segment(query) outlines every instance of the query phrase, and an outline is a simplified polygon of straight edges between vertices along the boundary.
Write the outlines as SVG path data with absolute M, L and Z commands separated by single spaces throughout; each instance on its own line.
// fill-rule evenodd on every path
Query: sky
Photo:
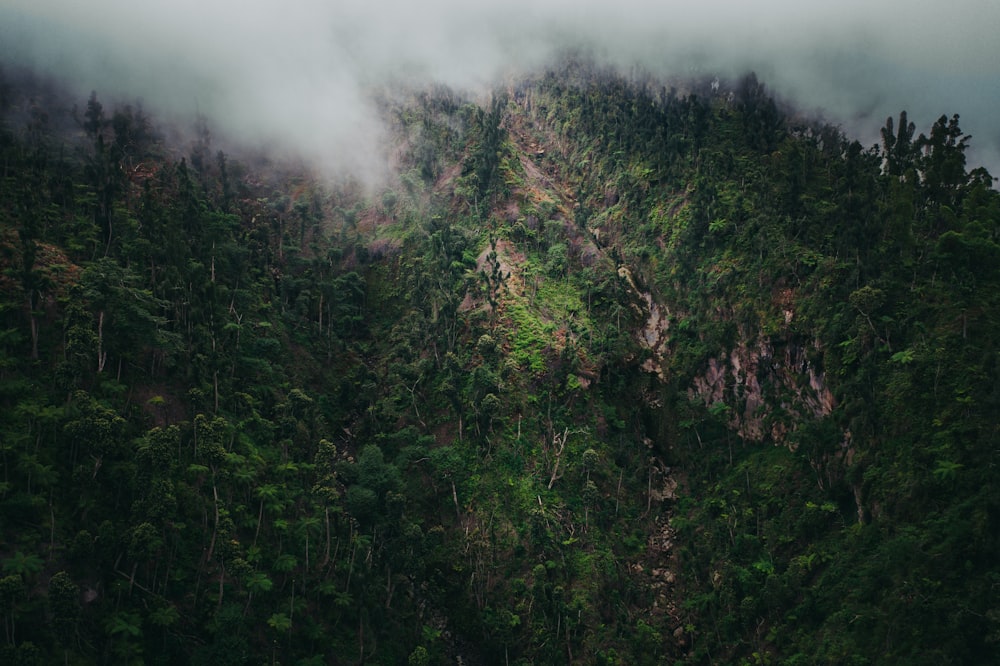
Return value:
M 380 129 L 370 98 L 371 90 L 388 85 L 438 83 L 475 92 L 487 91 L 502 77 L 541 66 L 568 48 L 593 53 L 597 61 L 671 77 L 735 77 L 752 70 L 775 94 L 806 112 L 819 114 L 865 144 L 875 143 L 886 118 L 905 109 L 922 133 L 942 114 L 961 114 L 961 128 L 973 136 L 970 166 L 981 164 L 1000 174 L 1000 0 L 953 0 L 943 3 L 890 0 L 840 0 L 834 4 L 800 0 L 702 0 L 698 2 L 610 0 L 248 0 L 146 0 L 4 0 L 0 5 L 0 61 L 31 66 L 63 78 L 84 97 L 95 89 L 101 99 L 141 100 L 153 112 L 188 118 L 198 112 L 242 141 L 283 146 L 321 166 L 352 170 L 370 161 Z

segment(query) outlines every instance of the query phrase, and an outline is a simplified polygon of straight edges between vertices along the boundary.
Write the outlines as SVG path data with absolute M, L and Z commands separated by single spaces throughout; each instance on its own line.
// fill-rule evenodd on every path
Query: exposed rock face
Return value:
M 644 348 L 651 350 L 653 354 L 642 366 L 644 370 L 655 373 L 662 379 L 664 378 L 663 369 L 663 360 L 667 353 L 667 348 L 669 341 L 669 311 L 666 307 L 662 307 L 654 301 L 648 292 L 644 292 L 642 296 L 647 303 L 648 315 L 645 325 L 640 334 L 640 342 Z
M 791 428 L 804 417 L 820 418 L 829 415 L 835 407 L 835 398 L 826 384 L 824 375 L 809 361 L 806 346 L 794 343 L 783 344 L 777 348 L 769 338 L 761 337 L 754 343 L 740 342 L 725 358 L 711 358 L 704 374 L 696 378 L 688 393 L 703 400 L 708 406 L 722 402 L 729 406 L 729 424 L 740 436 L 749 441 L 763 441 L 769 438 L 776 443 L 784 442 Z
M 689 392 L 690 397 L 701 399 L 708 406 L 719 404 L 728 406 L 729 426 L 748 442 L 769 440 L 782 444 L 793 427 L 804 417 L 820 418 L 829 415 L 837 404 L 823 374 L 809 359 L 809 346 L 795 342 L 774 341 L 768 337 L 755 337 L 746 333 L 740 336 L 741 340 L 727 355 L 711 358 L 702 375 L 695 378 Z M 650 292 L 639 289 L 627 268 L 621 267 L 618 274 L 628 282 L 646 317 L 644 325 L 637 333 L 638 343 L 653 353 L 642 365 L 643 370 L 653 373 L 663 380 L 670 343 L 670 309 L 655 300 Z M 785 310 L 786 323 L 793 318 L 792 310 Z
M 673 630 L 672 637 L 665 640 L 664 645 L 668 651 L 684 649 L 688 642 L 684 634 L 684 624 L 676 587 L 680 565 L 674 547 L 678 535 L 665 515 L 656 520 L 655 530 L 648 535 L 647 548 L 643 560 L 629 565 L 629 573 L 644 585 L 653 598 L 652 604 L 648 611 L 650 616 L 663 618 Z
M 645 323 L 638 333 L 638 341 L 642 347 L 651 351 L 652 355 L 641 366 L 643 370 L 656 374 L 661 380 L 665 378 L 663 370 L 665 358 L 668 352 L 669 338 L 669 322 L 670 312 L 669 308 L 656 302 L 651 293 L 640 289 L 637 285 L 631 272 L 625 265 L 618 268 L 618 275 L 627 281 L 633 295 L 638 299 L 642 306 L 632 305 L 646 315 Z

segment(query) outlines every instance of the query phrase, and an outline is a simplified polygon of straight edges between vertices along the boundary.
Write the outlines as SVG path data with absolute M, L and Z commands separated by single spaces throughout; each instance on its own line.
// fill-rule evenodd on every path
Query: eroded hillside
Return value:
M 96 95 L 76 111 L 32 78 L 11 78 L 2 125 L 0 371 L 5 659 L 78 663 L 624 663 L 986 663 L 997 655 L 995 596 L 999 496 L 996 490 L 997 312 L 1000 202 L 988 173 L 967 170 L 958 119 L 944 117 L 923 136 L 887 123 L 883 147 L 868 148 L 778 108 L 755 77 L 724 85 L 689 83 L 683 92 L 575 63 L 500 86 L 488 100 L 472 100 L 445 88 L 384 98 L 393 177 L 375 189 L 349 180 L 332 187 L 304 169 L 220 152 L 203 121 L 189 143 L 172 139 L 138 106 L 103 107 Z

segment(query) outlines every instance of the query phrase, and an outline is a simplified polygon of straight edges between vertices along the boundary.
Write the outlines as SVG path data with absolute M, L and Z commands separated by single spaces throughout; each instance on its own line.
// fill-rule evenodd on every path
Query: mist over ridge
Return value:
M 502 5 L 300 0 L 225 6 L 220 1 L 0 0 L 0 529 L 4 627 L 0 664 L 312 664 L 525 666 L 529 664 L 1000 664 L 1000 446 L 1000 187 L 978 165 L 999 174 L 995 9 L 980 0 L 915 10 L 898 3 L 786 6 L 773 0 L 700 6 L 513 0 Z
M 943 114 L 961 113 L 963 131 L 974 136 L 970 165 L 981 164 L 1000 172 L 1000 84 L 995 68 L 1000 49 L 994 30 L 1000 23 L 1000 4 L 986 0 L 959 0 L 946 8 L 892 0 L 874 5 L 857 0 L 817 5 L 771 0 L 751 4 L 718 0 L 699 4 L 626 0 L 617 3 L 552 1 L 541 4 L 523 0 L 477 5 L 448 0 L 417 4 L 391 0 L 381 3 L 259 0 L 238 7 L 215 0 L 183 0 L 151 6 L 117 0 L 96 0 L 81 6 L 57 0 L 13 0 L 0 10 L 0 60 L 54 73 L 84 95 L 95 89 L 101 98 L 142 99 L 150 109 L 182 118 L 201 112 L 224 131 L 248 142 L 287 146 L 323 167 L 375 170 L 373 148 L 380 131 L 370 91 L 402 81 L 415 86 L 433 82 L 473 91 L 487 91 L 502 75 L 538 68 L 569 48 L 624 69 L 637 66 L 657 76 L 735 76 L 752 69 L 777 94 L 809 113 L 816 113 L 870 145 L 887 117 L 905 108 L 921 133 Z

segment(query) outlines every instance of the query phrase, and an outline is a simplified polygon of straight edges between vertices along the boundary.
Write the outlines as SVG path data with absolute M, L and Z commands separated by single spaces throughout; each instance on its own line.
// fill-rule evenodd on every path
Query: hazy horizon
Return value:
M 984 163 L 996 175 L 1000 167 L 1000 79 L 995 70 L 1000 58 L 1000 4 L 989 0 L 958 0 L 945 9 L 892 0 L 875 4 L 849 0 L 834 5 L 779 2 L 701 2 L 697 6 L 624 0 L 615 3 L 517 0 L 476 5 L 449 0 L 419 4 L 390 0 L 383 3 L 257 0 L 235 8 L 219 0 L 179 0 L 155 8 L 118 0 L 73 4 L 57 0 L 9 0 L 0 11 L 0 58 L 60 77 L 82 95 L 95 89 L 103 99 L 142 99 L 152 111 L 185 118 L 199 111 L 241 141 L 285 146 L 319 165 L 349 170 L 364 167 L 380 130 L 370 97 L 371 90 L 403 80 L 415 86 L 438 83 L 473 92 L 487 90 L 504 75 L 538 68 L 569 48 L 591 53 L 596 62 L 627 68 L 637 66 L 656 76 L 736 76 L 753 70 L 771 90 L 806 113 L 817 114 L 867 144 L 874 142 L 885 119 L 905 109 L 922 133 L 942 114 L 960 114 L 962 129 L 973 136 L 970 168 Z

